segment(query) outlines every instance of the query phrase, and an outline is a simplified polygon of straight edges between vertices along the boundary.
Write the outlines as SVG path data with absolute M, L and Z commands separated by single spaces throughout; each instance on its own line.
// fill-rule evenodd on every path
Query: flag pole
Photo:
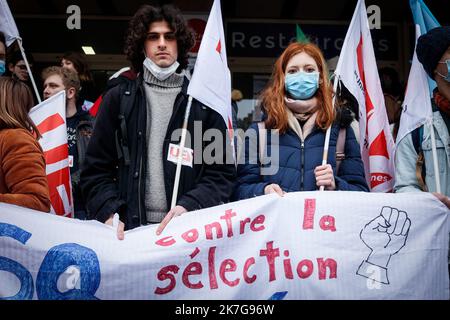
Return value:
M 189 96 L 184 118 L 182 130 L 182 134 L 179 149 L 177 161 L 177 165 L 176 170 L 175 179 L 172 196 L 171 205 L 171 209 L 172 209 L 176 206 L 176 202 L 178 193 L 181 170 L 182 161 L 184 150 L 187 131 L 188 120 L 192 103 L 192 96 Z
M 327 163 L 329 147 L 331 129 L 332 125 L 332 123 L 327 129 L 325 138 L 323 155 L 322 164 L 322 165 L 326 165 Z M 333 86 L 333 90 L 334 94 L 332 100 L 332 104 L 334 110 L 336 99 L 337 91 L 337 87 L 339 80 L 337 75 L 336 74 L 335 79 Z M 319 190 L 324 192 L 325 187 L 321 186 Z
M 28 73 L 30 77 L 31 82 L 37 98 L 38 99 L 38 103 L 41 103 L 41 99 L 32 73 L 27 59 L 25 53 L 24 49 L 22 45 L 22 41 L 21 39 L 17 39 L 21 53 L 26 65 Z
M 436 191 L 437 193 L 441 193 L 441 188 L 439 172 L 439 168 L 437 158 L 437 153 L 435 135 L 432 117 L 430 123 L 429 121 L 431 137 L 432 151 L 434 169 L 436 185 Z

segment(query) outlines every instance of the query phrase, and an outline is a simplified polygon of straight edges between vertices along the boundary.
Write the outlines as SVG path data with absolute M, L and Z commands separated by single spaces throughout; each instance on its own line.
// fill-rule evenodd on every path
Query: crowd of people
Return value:
M 96 219 L 111 226 L 116 213 L 121 217 L 116 237 L 124 240 L 124 231 L 146 224 L 160 224 L 156 233 L 161 233 L 170 220 L 184 213 L 243 199 L 274 193 L 282 196 L 287 192 L 319 190 L 322 186 L 326 192 L 337 190 L 369 192 L 358 140 L 352 125 L 358 117 L 357 105 L 344 87 L 336 107 L 332 105 L 333 91 L 322 51 L 313 43 L 291 43 L 276 61 L 271 78 L 260 98 L 263 118 L 249 127 L 259 137 L 253 145 L 258 159 L 251 159 L 250 148 L 244 148 L 243 161 L 237 165 L 226 160 L 234 152 L 225 123 L 220 114 L 194 99 L 186 128 L 192 139 L 185 144 L 186 150 L 194 150 L 195 139 L 202 141 L 200 153 L 193 152 L 193 160 L 182 167 L 175 206 L 171 205 L 177 163 L 168 157 L 172 147 L 179 144 L 180 137 L 174 133 L 182 127 L 188 98 L 187 89 L 191 75 L 188 69 L 188 52 L 194 44 L 194 36 L 178 9 L 170 5 L 159 7 L 143 5 L 130 21 L 125 42 L 125 53 L 132 68 L 112 78 L 102 96 L 99 111 L 95 119 L 83 107 L 97 100 L 93 92 L 93 80 L 83 56 L 75 52 L 65 53 L 58 65 L 49 67 L 42 72 L 43 89 L 42 96 L 46 99 L 64 90 L 66 94 L 66 121 L 75 217 L 79 219 Z M 25 63 L 19 52 L 7 57 L 5 38 L 0 33 L 0 76 L 8 71 L 7 76 L 0 77 L 0 201 L 46 212 L 51 211 L 43 152 L 38 142 L 40 133 L 27 114 L 35 104 Z M 399 142 L 396 160 L 396 179 L 394 192 L 436 192 L 434 180 L 439 174 L 443 192 L 434 194 L 450 209 L 450 27 L 438 27 L 421 36 L 417 45 L 417 57 L 437 86 L 432 98 L 434 127 L 440 173 L 434 173 L 429 128 L 421 126 Z M 390 123 L 398 122 L 401 112 L 402 91 L 398 85 L 398 79 L 388 70 L 384 70 L 381 76 L 385 97 Z M 207 161 L 201 157 L 214 141 L 203 141 L 204 133 L 212 128 L 223 133 L 222 149 L 214 154 L 215 161 Z M 262 155 L 273 153 L 272 131 L 277 131 L 279 141 L 277 171 L 262 175 L 266 165 Z M 328 164 L 322 165 L 325 131 L 331 126 Z M 201 123 L 201 129 L 197 130 L 196 123 Z M 233 100 L 242 99 L 242 94 Z

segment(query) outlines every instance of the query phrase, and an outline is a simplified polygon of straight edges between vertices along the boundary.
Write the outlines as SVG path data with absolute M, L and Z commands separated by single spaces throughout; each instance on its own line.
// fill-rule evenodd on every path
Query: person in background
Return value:
M 334 120 L 342 118 L 336 116 L 332 103 L 332 90 L 323 54 L 315 44 L 291 43 L 276 61 L 271 79 L 262 94 L 261 102 L 264 115 L 263 122 L 252 124 L 249 130 L 256 130 L 258 138 L 258 144 L 265 140 L 264 144 L 258 145 L 259 154 L 272 154 L 275 145 L 271 144 L 270 129 L 278 130 L 279 138 L 279 155 L 277 172 L 262 175 L 261 158 L 254 165 L 249 153 L 249 148 L 245 148 L 243 164 L 238 164 L 238 178 L 234 198 L 239 200 L 277 192 L 281 197 L 285 192 L 304 191 L 313 191 L 323 186 L 328 190 L 369 191 L 360 154 L 360 148 L 349 122 L 344 123 Z M 322 160 L 326 130 L 331 125 L 330 145 L 328 160 L 326 165 L 322 165 Z M 343 145 L 344 157 L 338 169 L 336 154 L 340 132 Z M 268 129 L 263 138 L 260 133 L 261 125 Z
M 80 175 L 82 166 L 88 143 L 93 131 L 94 120 L 87 111 L 82 110 L 77 104 L 77 94 L 80 87 L 80 83 L 76 72 L 72 70 L 56 66 L 52 66 L 43 70 L 42 77 L 44 84 L 43 98 L 46 99 L 65 89 L 66 95 L 66 114 L 67 136 L 69 151 L 69 163 L 71 178 L 75 218 L 83 220 L 86 219 L 86 212 L 85 203 L 81 193 L 80 184 Z
M 430 126 L 423 125 L 411 132 L 398 142 L 395 161 L 396 177 L 394 188 L 394 192 L 431 192 L 445 205 L 450 209 L 450 88 L 450 26 L 443 26 L 429 30 L 418 38 L 416 49 L 417 57 L 430 78 L 436 81 L 437 87 L 434 91 L 431 100 L 433 115 L 433 127 L 436 145 L 437 161 L 439 168 L 439 172 L 435 173 L 433 159 Z M 440 181 L 441 193 L 437 193 L 436 180 L 438 174 Z M 450 250 L 449 252 L 449 275 L 450 273 Z
M 21 52 L 17 50 L 14 50 L 14 46 L 10 46 L 7 55 L 7 62 L 8 60 L 7 66 L 8 72 L 5 74 L 15 79 L 21 81 L 29 87 L 32 93 L 33 97 L 33 105 L 37 104 L 38 100 L 36 96 L 37 93 L 33 90 L 33 88 L 30 76 L 28 72 L 25 60 L 24 60 Z M 27 58 L 29 64 L 30 70 L 33 70 L 34 59 L 32 55 L 28 53 Z
M 342 119 L 345 118 L 349 121 L 356 138 L 358 145 L 360 143 L 359 138 L 360 134 L 359 127 L 359 121 L 360 117 L 359 112 L 359 105 L 356 99 L 345 86 L 341 81 L 337 87 L 336 98 L 336 104 L 341 111 L 340 115 Z
M 238 126 L 237 127 L 238 120 L 237 116 L 238 112 L 238 105 L 237 103 L 243 99 L 243 95 L 241 91 L 237 89 L 233 89 L 232 92 L 231 96 L 232 102 L 232 115 L 233 129 L 236 130 Z
M 25 61 L 20 51 L 14 51 L 8 55 L 8 69 L 10 74 L 12 78 L 22 81 L 28 85 L 30 78 Z M 27 57 L 31 70 L 33 66 L 33 59 L 30 54 Z
M 72 70 L 76 72 L 80 81 L 80 88 L 79 95 L 77 100 L 78 106 L 82 106 L 84 110 L 89 109 L 93 102 L 95 102 L 99 95 L 99 94 L 96 90 L 94 81 L 87 62 L 85 58 L 81 53 L 75 52 L 66 52 L 63 56 L 61 60 L 61 67 L 66 68 Z
M 399 127 L 400 118 L 402 109 L 401 105 L 404 97 L 404 89 L 399 80 L 398 74 L 396 70 L 390 67 L 384 67 L 379 70 L 380 80 L 384 97 L 386 110 L 393 137 L 395 141 Z
M 437 161 L 439 165 L 439 173 L 442 195 L 438 196 L 442 202 L 448 206 L 450 193 L 450 94 L 450 26 L 445 26 L 432 29 L 418 39 L 416 51 L 418 59 L 422 64 L 429 77 L 436 81 L 437 87 L 434 91 L 431 101 L 433 114 L 433 129 L 435 133 L 437 154 Z M 405 136 L 398 144 L 395 161 L 396 171 L 395 192 L 418 192 L 423 191 L 436 192 L 436 174 L 434 170 L 431 142 L 430 126 L 424 125 Z
M 136 80 L 137 74 L 134 70 L 129 67 L 124 67 L 119 70 L 112 75 L 108 80 L 105 88 L 101 94 L 97 99 L 89 110 L 90 114 L 95 117 L 99 111 L 101 105 L 104 97 L 107 92 L 113 88 L 122 84 L 126 85 L 126 84 Z
M 43 152 L 37 140 L 41 137 L 37 128 L 28 115 L 29 110 L 33 107 L 33 97 L 29 88 L 19 80 L 0 76 L 0 202 L 12 204 L 44 212 L 50 212 L 50 202 L 45 163 Z

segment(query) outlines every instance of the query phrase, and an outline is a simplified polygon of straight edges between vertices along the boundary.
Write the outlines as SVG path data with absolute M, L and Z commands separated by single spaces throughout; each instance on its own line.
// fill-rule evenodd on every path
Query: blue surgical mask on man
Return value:
M 447 76 L 445 76 L 443 75 L 438 72 L 438 74 L 442 77 L 448 82 L 450 82 L 450 59 L 448 59 L 442 62 L 439 62 L 439 63 L 448 65 L 447 66 Z
M 0 61 L 0 76 L 2 76 L 5 72 L 6 70 L 5 61 L 1 60 Z
M 316 92 L 319 87 L 319 72 L 306 72 L 301 71 L 291 74 L 287 74 L 285 77 L 285 88 L 290 95 L 292 97 L 297 100 L 306 100 L 311 98 Z

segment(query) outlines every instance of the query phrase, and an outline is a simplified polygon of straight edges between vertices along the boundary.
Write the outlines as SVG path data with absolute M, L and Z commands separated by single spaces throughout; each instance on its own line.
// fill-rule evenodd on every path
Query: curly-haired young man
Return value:
M 217 205 L 228 201 L 231 194 L 235 175 L 235 164 L 226 164 L 227 153 L 231 151 L 229 141 L 225 138 L 220 156 L 223 161 L 206 162 L 201 159 L 203 152 L 192 152 L 194 158 L 188 163 L 183 163 L 175 208 L 170 208 L 175 178 L 176 163 L 169 153 L 170 146 L 179 144 L 179 135 L 172 137 L 172 133 L 182 127 L 188 98 L 187 91 L 190 76 L 187 68 L 188 52 L 194 43 L 194 37 L 178 10 L 172 6 L 155 7 L 144 4 L 136 13 L 130 22 L 125 42 L 125 52 L 138 76 L 136 80 L 114 87 L 104 97 L 96 122 L 94 132 L 88 147 L 81 182 L 90 217 L 111 225 L 114 213 L 119 213 L 120 219 L 117 238 L 123 239 L 123 230 L 153 223 L 161 223 L 159 232 L 171 218 L 187 212 Z M 187 128 L 190 138 L 185 148 L 192 151 L 195 140 L 204 149 L 210 144 L 203 141 L 203 132 L 209 129 L 219 130 L 226 136 L 226 126 L 220 115 L 194 99 L 192 105 Z M 194 130 L 194 122 L 201 122 L 201 130 Z

